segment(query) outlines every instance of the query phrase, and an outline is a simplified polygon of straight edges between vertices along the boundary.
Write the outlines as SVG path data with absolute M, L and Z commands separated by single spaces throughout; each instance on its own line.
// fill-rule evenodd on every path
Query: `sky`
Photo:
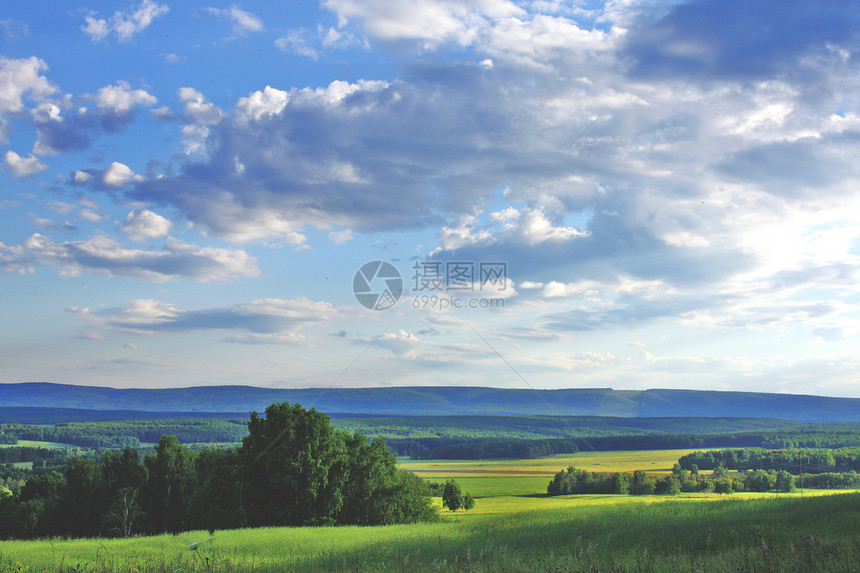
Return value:
M 5 6 L 0 26 L 0 383 L 33 381 L 143 388 L 238 384 L 283 388 L 448 385 L 518 388 L 676 388 L 776 392 L 860 397 L 860 9 L 858 3 L 676 1 L 338 0 L 225 4 L 145 0 L 138 2 L 62 2 L 38 12 L 23 2 Z

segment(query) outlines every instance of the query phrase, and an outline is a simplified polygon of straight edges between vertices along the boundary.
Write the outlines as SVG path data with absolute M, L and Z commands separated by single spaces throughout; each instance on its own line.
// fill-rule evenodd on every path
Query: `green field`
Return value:
M 433 460 L 421 461 L 401 460 L 401 466 L 431 481 L 443 481 L 449 478 L 456 479 L 463 490 L 484 501 L 476 506 L 475 513 L 485 513 L 489 505 L 501 511 L 510 511 L 536 509 L 546 506 L 547 500 L 542 500 L 544 506 L 536 504 L 534 496 L 545 494 L 547 485 L 555 473 L 571 465 L 591 471 L 606 472 L 631 472 L 637 469 L 644 469 L 650 473 L 667 474 L 680 457 L 694 450 L 668 450 L 621 452 L 582 452 L 574 454 L 564 454 L 532 460 L 469 460 L 465 461 Z
M 28 447 L 51 448 L 75 448 L 79 447 L 73 444 L 47 441 L 27 440 L 18 440 L 17 444 L 0 444 L 0 448 L 17 447 Z
M 860 561 L 856 525 L 860 510 L 860 493 L 811 497 L 777 496 L 740 497 L 706 503 L 683 499 L 650 503 L 634 498 L 596 504 L 594 499 L 574 500 L 569 507 L 500 515 L 486 515 L 444 523 L 372 527 L 298 528 L 264 528 L 209 533 L 195 532 L 126 540 L 29 541 L 0 543 L 0 571 L 285 571 L 773 571 L 852 571 Z
M 274 528 L 208 532 L 198 532 L 127 539 L 20 541 L 0 541 L 0 572 L 137 571 L 539 571 L 713 571 L 853 571 L 860 562 L 860 537 L 856 531 L 860 512 L 860 493 L 807 490 L 791 494 L 684 494 L 678 498 L 659 496 L 624 496 L 602 495 L 546 497 L 545 488 L 553 474 L 569 464 L 595 471 L 631 471 L 636 468 L 664 474 L 688 450 L 580 453 L 535 460 L 442 461 L 401 461 L 401 465 L 435 481 L 453 477 L 477 498 L 474 511 L 442 512 L 441 523 L 372 527 Z

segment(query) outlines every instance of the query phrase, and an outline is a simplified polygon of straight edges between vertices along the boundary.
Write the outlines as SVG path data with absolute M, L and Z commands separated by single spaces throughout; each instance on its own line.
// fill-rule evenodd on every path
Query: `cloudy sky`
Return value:
M 341 0 L 215 4 L 144 0 L 139 2 L 62 3 L 37 15 L 26 2 L 6 5 L 0 29 L 0 382 L 44 381 L 125 387 L 243 384 L 279 387 L 414 385 L 478 385 L 525 388 L 587 387 L 724 389 L 860 396 L 860 11 L 854 2 L 722 2 L 435 0 Z M 403 279 L 381 278 L 371 261 L 388 261 Z M 362 306 L 377 294 L 379 310 Z

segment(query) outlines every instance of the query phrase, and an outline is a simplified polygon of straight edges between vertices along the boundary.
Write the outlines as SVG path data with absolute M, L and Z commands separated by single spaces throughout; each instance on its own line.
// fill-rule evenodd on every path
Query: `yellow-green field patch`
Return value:
M 570 466 L 597 472 L 632 472 L 639 469 L 652 473 L 668 473 L 681 456 L 697 451 L 699 449 L 678 449 L 672 450 L 623 451 L 605 452 L 580 452 L 573 454 L 561 454 L 544 458 L 523 460 L 402 460 L 400 466 L 428 479 L 439 478 L 543 476 L 548 479 L 561 470 Z
M 28 447 L 51 448 L 75 448 L 80 447 L 73 444 L 62 443 L 46 441 L 26 440 L 18 440 L 16 444 L 0 444 L 0 448 L 17 447 Z

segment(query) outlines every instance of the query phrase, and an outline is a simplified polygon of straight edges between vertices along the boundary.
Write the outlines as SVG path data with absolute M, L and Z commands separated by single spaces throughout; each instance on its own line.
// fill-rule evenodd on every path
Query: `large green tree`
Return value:
M 194 453 L 181 445 L 175 436 L 162 436 L 156 448 L 156 455 L 145 458 L 145 464 L 148 474 L 148 478 L 143 494 L 143 507 L 147 514 L 147 520 L 151 529 L 157 532 L 179 532 L 187 529 L 190 524 L 189 502 L 192 498 L 196 486 L 195 457 Z
M 252 411 L 249 423 L 249 435 L 243 439 L 242 451 L 249 490 L 249 520 L 252 525 L 322 525 L 335 523 L 335 519 L 343 505 L 342 487 L 348 476 L 349 464 L 345 445 L 342 439 L 338 439 L 328 417 L 314 409 L 306 410 L 299 404 L 280 403 L 268 406 L 263 417 Z

